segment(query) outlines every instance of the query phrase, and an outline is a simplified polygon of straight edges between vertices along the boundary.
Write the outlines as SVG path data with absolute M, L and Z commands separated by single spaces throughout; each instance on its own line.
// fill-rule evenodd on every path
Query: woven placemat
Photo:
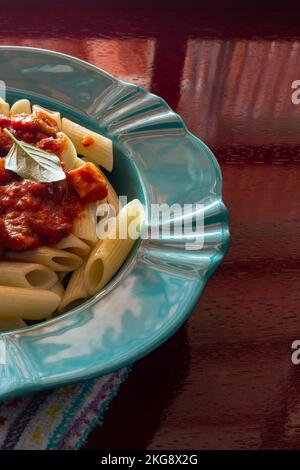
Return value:
M 118 392 L 121 384 L 128 374 L 128 369 L 123 369 L 119 371 L 100 378 L 89 380 L 82 383 L 69 385 L 51 390 L 25 395 L 0 404 L 0 450 L 7 450 L 20 449 L 27 450 L 41 450 L 45 449 L 66 450 L 79 449 L 85 442 L 91 430 L 102 421 L 103 414 L 112 399 Z

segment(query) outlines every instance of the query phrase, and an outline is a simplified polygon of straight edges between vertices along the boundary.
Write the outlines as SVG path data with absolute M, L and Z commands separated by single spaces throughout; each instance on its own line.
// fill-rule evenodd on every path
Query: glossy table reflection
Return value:
M 194 2 L 187 2 L 187 8 L 176 8 L 167 2 L 160 9 L 156 1 L 153 8 L 130 5 L 125 10 L 120 2 L 88 2 L 63 6 L 69 14 L 40 6 L 33 19 L 35 1 L 28 0 L 26 9 L 17 10 L 9 3 L 1 21 L 0 44 L 27 45 L 52 49 L 82 58 L 128 81 L 140 84 L 165 98 L 185 120 L 189 128 L 212 148 L 221 164 L 224 181 L 224 200 L 230 212 L 231 247 L 225 261 L 210 281 L 190 320 L 169 342 L 136 365 L 105 416 L 104 424 L 93 431 L 86 445 L 86 449 L 125 448 L 176 449 L 222 449 L 226 448 L 255 449 L 273 448 L 278 449 L 300 448 L 300 368 L 291 363 L 291 342 L 300 337 L 299 290 L 300 252 L 299 183 L 300 143 L 300 107 L 291 103 L 291 83 L 300 77 L 300 36 L 296 13 L 268 9 L 268 22 L 264 7 L 259 11 L 248 5 L 240 12 L 232 3 L 202 2 L 197 8 Z

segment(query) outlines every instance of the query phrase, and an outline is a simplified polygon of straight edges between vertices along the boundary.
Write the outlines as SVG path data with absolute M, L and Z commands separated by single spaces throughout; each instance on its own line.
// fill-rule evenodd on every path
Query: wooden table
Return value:
M 266 449 L 300 448 L 300 368 L 291 363 L 291 343 L 300 337 L 299 284 L 300 256 L 299 180 L 300 146 L 300 107 L 291 102 L 292 82 L 300 78 L 300 43 L 299 14 L 294 10 L 278 10 L 275 1 L 272 7 L 244 5 L 232 2 L 184 2 L 186 8 L 174 6 L 174 2 L 153 2 L 140 8 L 131 1 L 125 10 L 122 2 L 64 2 L 63 12 L 53 0 L 50 7 L 40 5 L 33 18 L 35 1 L 29 0 L 18 10 L 18 0 L 1 9 L 0 44 L 32 45 L 61 51 L 86 60 L 126 80 L 140 84 L 165 98 L 184 118 L 189 128 L 213 149 L 221 165 L 224 181 L 224 199 L 230 211 L 231 247 L 221 267 L 209 282 L 190 320 L 168 343 L 134 366 L 131 374 L 105 415 L 104 424 L 92 431 L 86 449 L 124 448 L 131 449 Z

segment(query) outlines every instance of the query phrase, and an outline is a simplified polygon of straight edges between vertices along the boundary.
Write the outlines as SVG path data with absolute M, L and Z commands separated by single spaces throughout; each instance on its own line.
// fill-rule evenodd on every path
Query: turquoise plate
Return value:
M 147 216 L 146 225 L 151 230 L 150 205 L 156 203 L 202 204 L 202 214 L 204 218 L 204 246 L 200 249 L 186 250 L 187 236 L 161 236 L 138 242 L 126 263 L 106 288 L 92 299 L 62 316 L 28 328 L 0 334 L 0 340 L 6 351 L 6 363 L 0 367 L 0 400 L 20 394 L 77 381 L 105 374 L 136 361 L 166 341 L 189 317 L 209 277 L 220 263 L 228 247 L 229 235 L 227 211 L 221 199 L 222 178 L 216 159 L 207 146 L 188 131 L 179 116 L 173 112 L 163 100 L 134 85 L 126 83 L 81 60 L 51 51 L 30 48 L 2 46 L 0 50 L 0 79 L 6 84 L 8 102 L 25 96 L 39 104 L 58 109 L 66 116 L 95 130 L 99 130 L 113 139 L 115 164 L 110 178 L 119 193 L 131 199 L 137 197 L 145 204 Z

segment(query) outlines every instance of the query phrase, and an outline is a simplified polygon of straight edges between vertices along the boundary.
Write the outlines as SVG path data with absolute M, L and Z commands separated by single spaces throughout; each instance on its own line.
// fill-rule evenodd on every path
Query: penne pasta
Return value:
M 71 170 L 75 168 L 76 164 L 78 164 L 77 159 L 78 161 L 77 153 L 76 149 L 70 138 L 65 134 L 62 132 L 57 133 L 57 137 L 61 139 L 64 143 L 64 147 L 62 153 L 61 151 L 60 157 L 61 161 L 65 163 L 66 165 L 65 169 L 67 170 Z
M 57 272 L 69 271 L 73 271 L 79 267 L 82 263 L 82 259 L 77 255 L 70 253 L 66 251 L 54 248 L 48 247 L 42 247 L 34 250 L 30 250 L 22 252 L 18 252 L 8 251 L 6 254 L 6 258 L 17 261 L 29 262 L 38 263 L 42 264 Z
M 29 288 L 50 289 L 58 280 L 58 278 L 54 271 L 41 264 L 6 261 L 0 261 L 0 285 L 9 286 Z
M 66 251 L 77 255 L 81 257 L 85 257 L 91 250 L 90 246 L 73 234 L 71 234 L 66 237 L 62 239 L 59 243 L 54 246 L 54 248 L 59 249 L 65 250 Z
M 57 308 L 60 302 L 60 297 L 55 293 L 49 290 L 35 289 L 30 289 L 15 287 L 0 286 L 0 318 L 21 318 L 29 320 L 40 320 L 49 317 Z
M 116 218 L 116 234 L 118 238 L 114 239 L 112 238 L 114 230 L 112 229 L 107 233 L 107 237 L 103 240 L 100 240 L 94 248 L 89 257 L 85 268 L 84 279 L 85 286 L 90 295 L 94 295 L 108 283 L 120 268 L 128 256 L 136 240 L 130 236 L 130 227 L 133 222 L 137 231 L 140 232 L 142 223 L 144 219 L 144 210 L 142 205 L 139 200 L 135 200 L 123 207 Z
M 62 131 L 71 139 L 75 146 L 78 153 L 89 160 L 102 166 L 109 171 L 112 171 L 113 165 L 113 148 L 111 140 L 80 125 L 75 123 L 68 119 L 64 118 L 62 120 Z
M 9 331 L 26 327 L 27 325 L 23 319 L 21 318 L 0 318 L 0 332 Z
M 86 206 L 84 211 L 80 215 L 77 219 L 74 220 L 73 225 L 73 234 L 80 239 L 89 244 L 94 245 L 98 240 L 96 230 L 97 226 L 96 205 L 95 203 L 91 203 Z
M 122 208 L 117 193 L 97 164 L 111 172 L 113 165 L 113 144 L 111 140 L 68 119 L 61 117 L 60 113 L 30 103 L 29 99 L 20 99 L 11 106 L 0 98 L 0 122 L 1 184 L 0 207 L 1 213 L 0 236 L 1 245 L 0 256 L 0 332 L 27 326 L 23 319 L 37 321 L 52 317 L 73 308 L 102 289 L 113 277 L 125 261 L 140 233 L 145 210 L 139 200 L 134 200 Z
M 61 300 L 63 296 L 65 291 L 64 287 L 61 281 L 59 279 L 56 284 L 51 288 L 51 291 L 58 295 L 60 295 L 59 296 Z
M 90 296 L 89 293 L 85 287 L 84 281 L 84 277 L 85 263 L 77 270 L 73 272 L 66 289 L 60 305 L 58 309 L 60 313 L 70 309 L 78 305 Z
M 10 116 L 12 116 L 18 114 L 26 113 L 27 114 L 31 114 L 31 104 L 29 100 L 27 99 L 23 99 L 18 101 L 13 104 L 10 110 Z
M 6 102 L 0 97 L 0 114 L 2 114 L 6 116 L 9 116 L 9 111 L 10 107 L 8 103 Z
M 118 195 L 109 181 L 102 171 L 99 169 L 102 175 L 105 180 L 108 187 L 107 203 L 110 204 L 114 208 L 116 216 L 119 212 L 119 204 L 120 204 Z
M 48 116 L 55 121 L 58 129 L 61 129 L 61 116 L 59 112 L 49 110 L 49 109 L 41 107 L 42 106 L 37 105 L 33 105 L 32 108 L 32 112 L 38 115 L 40 113 L 45 115 Z
M 119 213 L 120 207 L 119 198 L 117 194 L 112 186 L 107 179 L 108 189 L 108 191 L 107 202 L 114 208 L 116 215 Z

